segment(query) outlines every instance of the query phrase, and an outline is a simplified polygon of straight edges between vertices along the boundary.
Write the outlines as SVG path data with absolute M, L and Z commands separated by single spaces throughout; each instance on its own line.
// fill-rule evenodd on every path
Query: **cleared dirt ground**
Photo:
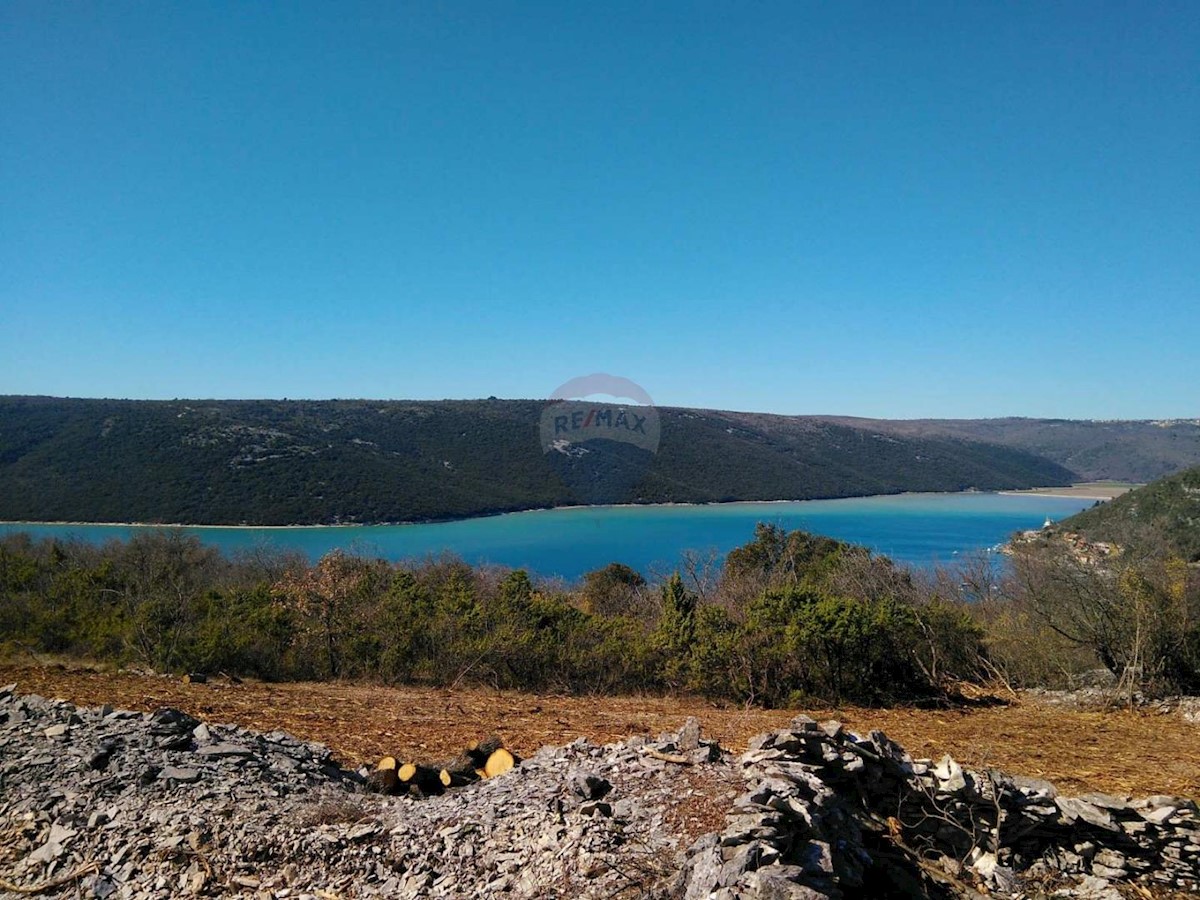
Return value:
M 606 744 L 639 733 L 655 735 L 677 729 L 689 714 L 699 718 L 707 735 L 738 751 L 753 734 L 785 725 L 799 711 L 818 719 L 835 718 L 857 731 L 883 730 L 917 757 L 935 757 L 947 752 L 970 767 L 994 767 L 1016 774 L 1045 778 L 1074 793 L 1095 790 L 1119 794 L 1175 794 L 1200 798 L 1200 727 L 1172 715 L 1124 711 L 1085 712 L 1046 707 L 1029 698 L 1006 706 L 982 706 L 945 710 L 856 708 L 785 710 L 718 708 L 694 698 L 549 696 L 468 688 L 383 687 L 356 683 L 233 684 L 221 678 L 204 685 L 185 684 L 176 678 L 100 671 L 80 667 L 2 665 L 0 683 L 17 682 L 19 691 L 68 700 L 76 704 L 147 710 L 168 704 L 211 722 L 233 723 L 265 731 L 280 729 L 330 746 L 345 764 L 357 764 L 391 754 L 406 760 L 447 757 L 481 736 L 495 732 L 520 753 L 530 754 L 542 745 L 567 743 L 581 736 Z

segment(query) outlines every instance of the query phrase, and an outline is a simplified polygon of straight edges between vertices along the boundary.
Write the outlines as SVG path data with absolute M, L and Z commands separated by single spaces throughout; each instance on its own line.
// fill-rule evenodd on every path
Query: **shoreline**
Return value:
M 1067 487 L 1053 487 L 1003 490 L 996 493 L 1011 496 L 1042 496 L 1086 500 L 1109 501 L 1145 485 L 1125 482 L 1085 482 Z
M 1042 497 L 1066 499 L 1072 499 L 1102 501 L 1108 501 L 1115 498 L 1113 496 L 1105 495 L 1097 495 L 1062 493 L 1056 493 L 1048 491 L 1039 491 L 1032 490 L 1028 491 L 1000 491 L 995 493 L 1000 495 L 1009 496 Z
M 425 519 L 383 522 L 291 524 L 277 525 L 112 522 L 32 520 L 0 520 L 0 529 L 12 526 L 61 526 L 169 529 L 206 529 L 276 531 L 310 529 L 371 528 L 450 524 L 504 516 L 561 511 L 641 508 L 716 507 L 750 504 L 784 504 L 863 500 L 880 498 L 987 495 L 1089 500 L 1109 500 L 1118 494 L 1093 495 L 1069 493 L 1070 487 L 1028 489 L 941 491 L 907 491 L 822 498 L 714 501 L 709 502 L 675 501 L 656 503 L 578 504 L 503 511 L 441 519 Z M 1120 493 L 1130 489 L 1123 485 Z

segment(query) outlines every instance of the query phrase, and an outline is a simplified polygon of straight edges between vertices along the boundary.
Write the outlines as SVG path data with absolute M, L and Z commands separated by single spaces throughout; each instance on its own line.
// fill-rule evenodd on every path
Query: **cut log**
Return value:
M 473 769 L 468 772 L 458 771 L 453 771 L 444 767 L 439 774 L 439 779 L 446 788 L 453 788 L 462 787 L 477 782 L 480 778 Z
M 445 787 L 440 778 L 440 770 L 418 764 L 408 763 L 399 768 L 397 774 L 398 780 L 408 792 L 417 796 L 437 795 L 443 792 Z
M 499 736 L 493 735 L 480 741 L 472 743 L 465 752 L 471 759 L 476 768 L 485 768 L 487 760 L 497 750 L 503 748 L 503 741 Z
M 182 681 L 186 684 L 207 684 L 207 675 L 202 673 L 188 673 L 183 676 Z
M 384 757 L 378 762 L 376 769 L 367 777 L 367 786 L 369 790 L 390 795 L 395 795 L 401 793 L 401 785 L 398 775 L 398 767 L 397 760 L 393 757 Z
M 473 753 L 466 751 L 446 762 L 443 767 L 453 773 L 464 773 L 469 774 L 474 773 L 477 769 L 482 767 L 482 764 L 476 762 Z
M 474 759 L 470 752 L 465 752 L 448 761 L 441 767 L 440 776 L 442 783 L 447 787 L 457 787 L 478 781 L 480 777 L 477 773 L 479 768 L 475 763 Z
M 497 749 L 489 755 L 484 768 L 487 778 L 495 777 L 511 770 L 516 764 L 518 760 L 513 753 L 501 747 Z

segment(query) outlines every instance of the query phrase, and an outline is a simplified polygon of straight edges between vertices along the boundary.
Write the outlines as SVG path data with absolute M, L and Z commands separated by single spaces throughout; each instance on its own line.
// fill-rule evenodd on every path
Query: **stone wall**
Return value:
M 750 789 L 736 800 L 725 832 L 704 837 L 689 850 L 676 888 L 687 899 L 928 896 L 1028 896 L 1033 885 L 1098 897 L 1118 897 L 1113 882 L 1135 880 L 1188 890 L 1198 888 L 1200 843 L 1195 803 L 1166 795 L 1136 800 L 1099 794 L 1065 798 L 1050 783 L 992 772 L 969 772 L 947 756 L 938 763 L 914 759 L 879 731 L 863 738 L 845 731 L 840 724 L 798 717 L 789 730 L 756 737 L 740 760 Z

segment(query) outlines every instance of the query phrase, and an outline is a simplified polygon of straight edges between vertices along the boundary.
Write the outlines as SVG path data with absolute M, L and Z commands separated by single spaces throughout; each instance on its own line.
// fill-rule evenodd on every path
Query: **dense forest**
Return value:
M 809 419 L 662 408 L 658 452 L 608 439 L 563 445 L 544 451 L 538 423 L 548 401 L 137 401 L 0 397 L 0 520 L 280 525 L 414 521 L 575 504 L 832 498 L 909 491 L 983 490 L 1067 484 L 1077 478 L 1070 469 L 1019 448 L 946 435 L 895 435 L 882 430 Z

